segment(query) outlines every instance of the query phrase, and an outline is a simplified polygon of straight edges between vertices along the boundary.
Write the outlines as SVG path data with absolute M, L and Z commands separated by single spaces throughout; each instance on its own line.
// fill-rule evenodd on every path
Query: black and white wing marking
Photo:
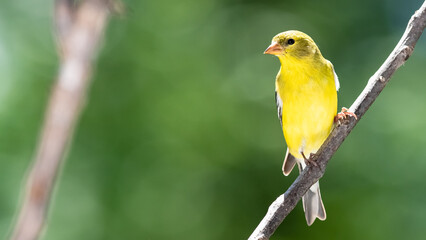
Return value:
M 333 70 L 334 78 L 336 89 L 337 92 L 340 88 L 340 85 L 337 74 L 336 73 L 334 70 L 334 67 Z
M 329 61 L 327 59 L 327 61 L 331 66 L 333 71 L 334 79 L 335 83 L 336 91 L 338 91 L 340 87 L 340 83 L 339 82 L 338 77 L 334 69 L 334 68 L 333 64 Z
M 277 109 L 278 117 L 281 125 L 282 127 L 282 105 L 283 105 L 281 97 L 280 97 L 278 92 L 276 90 L 275 92 L 275 98 Z

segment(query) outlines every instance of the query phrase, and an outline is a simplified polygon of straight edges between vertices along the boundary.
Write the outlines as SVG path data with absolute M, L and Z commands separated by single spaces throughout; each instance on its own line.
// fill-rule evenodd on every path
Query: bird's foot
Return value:
M 342 108 L 341 112 L 336 115 L 334 119 L 335 124 L 336 123 L 339 123 L 340 125 L 341 121 L 343 121 L 349 118 L 350 117 L 354 117 L 357 121 L 357 117 L 355 113 L 351 112 L 349 112 L 347 108 L 343 107 Z
M 307 165 L 315 165 L 313 166 L 318 167 L 318 165 L 314 159 L 313 157 L 315 156 L 312 152 L 309 157 L 310 158 L 306 158 L 305 154 L 302 151 L 301 153 L 302 157 L 304 158 L 306 166 Z

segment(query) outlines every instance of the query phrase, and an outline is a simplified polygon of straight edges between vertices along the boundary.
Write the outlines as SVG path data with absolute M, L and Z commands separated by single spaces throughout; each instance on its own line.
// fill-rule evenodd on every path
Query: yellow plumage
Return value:
M 306 157 L 318 150 L 329 134 L 333 124 L 333 120 L 337 110 L 337 96 L 334 78 L 333 69 L 330 63 L 321 56 L 316 59 L 296 59 L 294 56 L 284 55 L 280 57 L 282 66 L 276 80 L 276 90 L 282 101 L 282 126 L 287 145 L 291 154 L 298 159 L 303 159 L 301 153 L 302 149 Z
M 338 80 L 331 63 L 323 57 L 320 51 L 312 39 L 307 35 L 298 31 L 289 31 L 278 34 L 274 37 L 270 46 L 264 53 L 276 55 L 282 64 L 276 79 L 276 94 L 278 111 L 284 135 L 288 148 L 288 152 L 284 163 L 283 170 L 285 175 L 289 174 L 294 165 L 298 163 L 300 171 L 306 166 L 304 157 L 309 158 L 310 154 L 315 153 L 321 146 L 331 131 L 337 110 L 337 92 L 339 85 Z M 319 184 L 315 183 L 303 198 L 304 208 L 307 222 L 310 226 L 316 218 L 324 220 L 326 216 L 319 189 Z

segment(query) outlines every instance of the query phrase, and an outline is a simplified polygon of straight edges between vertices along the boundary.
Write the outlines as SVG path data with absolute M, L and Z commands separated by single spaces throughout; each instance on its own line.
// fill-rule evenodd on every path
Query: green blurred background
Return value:
M 419 0 L 302 1 L 206 0 L 159 1 L 129 0 L 124 3 L 128 10 L 124 17 L 114 17 L 110 22 L 89 94 L 89 100 L 79 123 L 56 191 L 44 240 L 187 239 L 247 239 L 267 211 L 269 204 L 285 191 L 297 175 L 295 170 L 289 177 L 282 176 L 281 167 L 286 147 L 277 118 L 274 97 L 274 79 L 279 67 L 279 60 L 262 54 L 276 33 L 296 28 L 307 33 L 316 41 L 325 57 L 333 62 L 340 79 L 339 107 L 350 105 L 399 40 L 412 13 L 423 3 Z M 426 129 L 426 41 L 423 35 L 409 61 L 396 73 L 388 86 L 332 159 L 321 184 L 328 219 L 307 228 L 301 204 L 282 223 L 272 239 L 421 239 L 426 233 Z M 34 154 L 47 100 L 57 72 L 58 62 L 52 30 L 52 0 L 1 0 L 0 8 L 0 236 L 6 238 L 19 204 L 21 183 Z

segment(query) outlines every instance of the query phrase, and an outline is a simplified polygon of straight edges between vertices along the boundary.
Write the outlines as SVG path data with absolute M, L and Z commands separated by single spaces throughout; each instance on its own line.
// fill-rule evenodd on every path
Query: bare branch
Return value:
M 70 30 L 72 27 L 75 17 L 75 13 L 76 9 L 74 0 L 57 0 L 55 3 L 55 25 L 56 37 L 58 41 L 58 43 L 59 47 L 63 45 L 63 43 L 59 43 L 65 41 L 66 37 L 70 32 Z
M 47 211 L 55 181 L 62 163 L 67 146 L 73 134 L 73 130 L 80 114 L 86 97 L 86 91 L 90 83 L 91 66 L 106 25 L 109 13 L 107 0 L 86 0 L 77 5 L 72 0 L 56 0 L 55 17 L 57 35 L 59 42 L 61 62 L 57 81 L 52 90 L 36 155 L 28 176 L 25 193 L 21 210 L 11 238 L 13 240 L 33 240 L 38 239 L 46 220 Z
M 386 85 L 395 71 L 406 62 L 412 53 L 416 43 L 417 42 L 426 26 L 426 0 L 421 7 L 415 13 L 411 18 L 403 35 L 399 42 L 386 60 L 376 73 L 370 78 L 367 85 L 359 96 L 350 108 L 350 112 L 355 112 L 358 117 L 358 121 L 352 118 L 334 129 L 323 145 L 313 159 L 318 165 L 317 167 L 312 165 L 307 167 L 299 176 L 285 193 L 277 198 L 270 206 L 266 215 L 249 238 L 249 240 L 266 240 L 272 235 L 285 218 L 294 208 L 298 202 L 310 187 L 322 177 L 324 173 L 329 160 L 371 105 L 375 100 Z

